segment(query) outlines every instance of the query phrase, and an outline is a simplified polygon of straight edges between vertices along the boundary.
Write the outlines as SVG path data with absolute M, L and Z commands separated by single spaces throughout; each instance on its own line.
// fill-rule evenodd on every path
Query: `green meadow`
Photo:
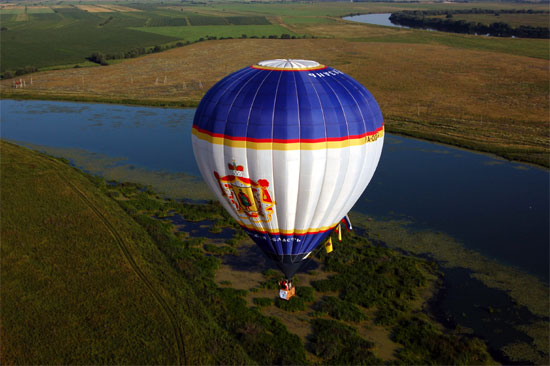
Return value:
M 392 43 L 417 44 L 437 44 L 444 45 L 449 47 L 508 54 L 545 59 L 550 59 L 550 48 L 547 40 L 535 39 L 530 39 L 486 37 L 481 37 L 473 35 L 464 35 L 442 32 L 428 32 L 420 30 L 409 30 L 407 31 L 397 31 L 387 35 L 368 37 L 350 38 L 354 41 Z
M 344 234 L 345 243 L 330 255 L 318 252 L 315 257 L 320 269 L 301 274 L 295 280 L 298 295 L 288 303 L 277 299 L 278 271 L 244 272 L 222 263 L 221 256 L 245 256 L 252 242 L 218 203 L 194 204 L 162 198 L 149 188 L 136 184 L 111 182 L 81 173 L 64 162 L 8 143 L 1 142 L 2 206 L 1 290 L 2 322 L 0 361 L 4 364 L 349 364 L 371 363 L 408 364 L 417 362 L 429 364 L 492 364 L 492 359 L 482 341 L 456 332 L 444 332 L 420 310 L 434 289 L 437 268 L 434 263 L 386 248 L 353 234 Z M 179 214 L 193 225 L 201 226 L 206 219 L 213 234 L 227 228 L 234 232 L 227 238 L 193 237 L 192 230 L 180 231 L 165 218 Z
M 244 35 L 249 38 L 267 38 L 270 36 L 277 36 L 277 38 L 286 33 L 291 36 L 296 36 L 296 34 L 281 26 L 280 25 L 215 25 L 195 26 L 189 27 L 185 26 L 181 27 L 171 26 L 147 27 L 131 28 L 131 29 L 157 35 L 171 37 L 192 42 L 210 37 L 223 38 L 240 38 Z
M 312 34 L 307 26 L 340 23 L 340 17 L 350 14 L 385 12 L 416 9 L 435 10 L 449 8 L 447 4 L 425 2 L 415 3 L 386 2 L 382 3 L 317 3 L 313 6 L 306 3 L 241 3 L 237 2 L 217 3 L 154 3 L 123 4 L 132 11 L 116 11 L 93 12 L 68 4 L 61 7 L 52 5 L 5 7 L 0 10 L 0 18 L 3 28 L 0 43 L 2 50 L 0 57 L 0 71 L 14 71 L 27 67 L 42 68 L 81 64 L 94 52 L 108 54 L 123 53 L 141 47 L 151 49 L 156 46 L 163 46 L 180 41 L 196 41 L 207 36 L 220 38 L 248 36 L 266 37 L 284 34 L 295 35 Z M 454 39 L 434 41 L 457 47 L 475 48 L 528 55 L 534 57 L 548 57 L 547 47 L 537 44 L 522 45 L 499 40 L 482 41 Z M 478 3 L 452 4 L 452 9 L 468 9 L 474 7 L 489 9 L 512 9 L 516 4 Z M 428 42 L 422 39 L 397 38 L 380 40 L 386 42 Z M 546 8 L 539 4 L 520 5 L 519 7 L 538 10 Z M 537 16 L 540 22 L 540 13 L 522 17 Z M 516 17 L 514 23 L 523 21 Z M 353 38 L 362 38 L 359 34 Z
M 148 47 L 158 44 L 162 44 L 177 40 L 175 38 L 151 33 L 145 33 L 133 30 L 127 27 L 145 24 L 147 18 L 140 18 L 133 15 L 111 15 L 115 18 L 101 27 L 100 24 L 104 23 L 109 19 L 110 13 L 88 13 L 75 8 L 57 9 L 57 13 L 49 14 L 29 14 L 29 21 L 21 22 L 14 20 L 2 21 L 2 25 L 9 30 L 3 31 L 0 43 L 2 48 L 0 58 L 1 64 L 0 71 L 15 70 L 21 67 L 30 66 L 41 68 L 50 66 L 82 63 L 93 51 L 101 51 L 107 53 L 113 53 L 127 50 L 138 47 Z

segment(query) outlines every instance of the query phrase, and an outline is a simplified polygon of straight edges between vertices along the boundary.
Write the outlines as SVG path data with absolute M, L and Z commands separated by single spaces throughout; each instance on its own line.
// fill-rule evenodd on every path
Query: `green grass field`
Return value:
M 513 27 L 518 27 L 522 25 L 537 27 L 548 27 L 550 20 L 550 14 L 510 14 L 502 13 L 497 16 L 493 14 L 453 14 L 453 20 L 463 20 L 469 22 L 474 22 L 489 25 L 496 22 L 501 22 L 506 23 Z
M 332 23 L 336 21 L 335 19 L 327 17 L 304 16 L 284 16 L 283 19 L 284 23 L 290 25 L 314 24 L 325 23 Z
M 19 147 L 1 141 L 2 206 L 1 289 L 2 325 L 0 359 L 1 364 L 182 364 L 249 363 L 250 359 L 238 344 L 232 344 L 226 332 L 215 323 L 182 275 L 177 273 L 146 232 L 113 201 L 100 192 L 86 177 L 66 164 Z
M 31 14 L 28 22 L 7 21 L 2 24 L 9 29 L 2 32 L 1 42 L 2 52 L 0 56 L 1 66 L 1 71 L 12 70 L 26 66 L 44 67 L 83 62 L 87 56 L 96 51 L 111 53 L 126 51 L 138 47 L 149 47 L 154 45 L 167 43 L 175 40 L 175 38 L 156 34 L 139 32 L 128 28 L 129 26 L 144 25 L 147 19 L 121 13 L 114 13 L 115 15 L 105 15 L 113 13 L 89 13 L 80 10 L 70 9 L 56 9 L 59 13 L 49 14 Z M 109 16 L 115 18 L 103 26 L 99 25 L 106 22 Z
M 213 25 L 211 26 L 177 27 L 146 27 L 132 28 L 133 30 L 165 36 L 187 41 L 195 41 L 209 36 L 218 38 L 225 37 L 240 38 L 244 33 L 250 38 L 254 36 L 260 38 L 266 38 L 272 35 L 280 36 L 285 33 L 291 35 L 296 34 L 281 26 L 275 25 Z
M 215 3 L 207 7 L 221 11 L 238 12 L 254 14 L 266 14 L 274 16 L 327 16 L 338 17 L 352 13 L 380 13 L 401 10 L 433 10 L 446 9 L 450 6 L 454 9 L 469 9 L 473 8 L 496 9 L 512 9 L 520 7 L 527 7 L 533 9 L 547 10 L 547 6 L 543 3 L 535 4 L 522 5 L 515 3 L 479 2 L 459 3 L 447 4 L 428 1 L 412 2 L 408 3 L 404 2 L 392 2 L 387 2 L 320 2 L 313 5 L 306 3 L 267 3 L 263 4 L 229 3 Z M 198 9 L 204 5 L 197 5 Z
M 428 32 L 420 30 L 396 30 L 395 32 L 389 33 L 382 36 L 363 37 L 359 34 L 355 37 L 348 39 L 356 41 L 394 43 L 425 44 L 438 44 L 456 48 L 512 54 L 512 55 L 525 56 L 543 59 L 550 59 L 550 45 L 547 40 L 538 39 L 516 38 L 483 37 L 472 35 L 465 35 L 443 32 Z
M 5 30 L 0 38 L 1 53 L 0 58 L 0 72 L 13 71 L 28 66 L 39 68 L 82 63 L 90 54 L 97 51 L 107 54 L 126 52 L 136 48 L 168 44 L 181 39 L 192 41 L 208 36 L 225 37 L 239 37 L 243 34 L 259 37 L 284 34 L 307 34 L 307 26 L 336 23 L 340 16 L 356 13 L 390 12 L 399 10 L 416 9 L 428 10 L 449 8 L 449 4 L 423 2 L 417 3 L 348 3 L 344 2 L 307 4 L 303 3 L 241 3 L 235 2 L 181 5 L 158 2 L 130 4 L 126 6 L 139 10 L 132 12 L 88 12 L 71 5 L 60 7 L 49 6 L 5 7 L 0 10 L 0 19 Z M 465 4 L 452 4 L 453 9 L 483 8 L 492 9 L 512 9 L 518 4 L 492 3 L 469 3 Z M 493 45 L 489 42 L 480 42 L 474 46 L 484 50 L 486 43 L 489 50 L 510 52 L 517 44 L 508 47 L 501 44 Z M 539 57 L 544 51 L 539 50 L 524 52 L 521 46 L 515 54 L 522 53 Z M 530 4 L 519 7 L 538 10 L 545 9 L 544 5 Z M 538 24 L 545 18 L 536 15 Z M 520 18 L 516 17 L 509 21 L 522 22 Z M 399 37 L 389 42 L 402 42 Z M 499 19 L 509 19 L 503 13 Z M 196 26 L 213 28 L 192 29 Z M 461 43 L 469 45 L 473 42 L 467 41 Z M 460 47 L 460 42 L 454 42 Z

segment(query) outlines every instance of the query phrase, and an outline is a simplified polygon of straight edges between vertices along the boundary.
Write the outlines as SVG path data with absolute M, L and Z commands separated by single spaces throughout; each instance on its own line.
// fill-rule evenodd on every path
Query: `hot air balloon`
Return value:
M 324 241 L 350 210 L 370 182 L 379 161 L 383 145 L 384 125 L 380 108 L 371 93 L 357 81 L 340 71 L 314 61 L 278 59 L 260 62 L 232 73 L 215 84 L 202 99 L 195 114 L 192 133 L 193 151 L 203 178 L 223 206 L 242 227 L 267 256 L 275 262 L 287 278 L 291 278 L 316 247 Z

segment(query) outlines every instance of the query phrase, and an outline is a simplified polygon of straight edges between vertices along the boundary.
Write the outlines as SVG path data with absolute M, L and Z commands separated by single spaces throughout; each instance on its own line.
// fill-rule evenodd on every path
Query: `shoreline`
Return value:
M 81 103 L 114 104 L 121 105 L 166 108 L 196 108 L 201 100 L 186 100 L 178 101 L 174 100 L 152 99 L 141 99 L 123 98 L 117 99 L 100 96 L 84 95 L 43 94 L 37 93 L 15 92 L 10 92 L 2 91 L 0 94 L 0 100 L 20 100 L 59 101 Z M 526 164 L 546 170 L 550 169 L 550 158 L 545 163 L 541 163 L 536 159 L 523 159 L 510 157 L 511 152 L 505 151 L 499 151 L 489 146 L 473 142 L 468 144 L 461 141 L 457 141 L 443 136 L 437 136 L 438 130 L 420 132 L 414 128 L 408 128 L 401 124 L 408 122 L 406 117 L 401 118 L 395 117 L 385 118 L 386 122 L 391 121 L 391 124 L 385 123 L 387 133 L 408 137 L 463 149 L 478 153 L 493 155 L 508 161 Z

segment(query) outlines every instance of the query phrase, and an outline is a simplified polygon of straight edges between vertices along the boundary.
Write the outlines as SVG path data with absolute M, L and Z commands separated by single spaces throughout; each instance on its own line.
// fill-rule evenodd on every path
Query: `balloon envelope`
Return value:
M 379 106 L 368 90 L 355 80 L 338 70 L 308 60 L 270 60 L 236 71 L 215 84 L 206 94 L 198 106 L 193 123 L 193 150 L 200 170 L 205 180 L 223 206 L 246 231 L 267 256 L 275 261 L 289 279 L 307 257 L 330 233 L 357 201 L 373 176 L 382 151 L 384 130 L 383 118 Z

